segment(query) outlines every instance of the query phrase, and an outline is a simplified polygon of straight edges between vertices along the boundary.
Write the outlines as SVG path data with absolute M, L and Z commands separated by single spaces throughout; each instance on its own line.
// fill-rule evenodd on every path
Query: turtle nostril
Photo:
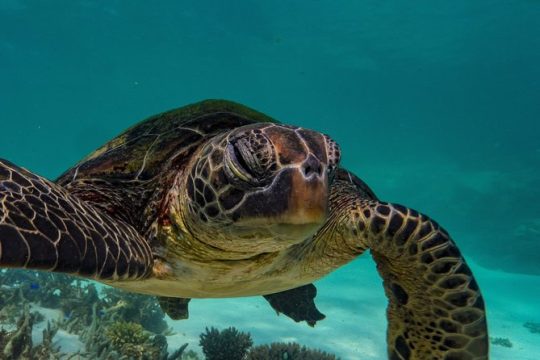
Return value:
M 319 160 L 316 159 L 313 155 L 309 155 L 308 157 L 302 165 L 302 170 L 305 177 L 308 178 L 314 175 L 317 176 L 321 176 L 322 174 L 322 166 Z

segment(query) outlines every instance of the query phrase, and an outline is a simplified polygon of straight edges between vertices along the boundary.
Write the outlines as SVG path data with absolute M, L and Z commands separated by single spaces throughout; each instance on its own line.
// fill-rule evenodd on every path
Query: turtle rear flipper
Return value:
M 27 171 L 5 160 L 0 160 L 0 267 L 24 268 L 68 273 L 96 279 L 134 279 L 147 277 L 151 273 L 152 265 L 152 257 L 150 247 L 142 236 L 131 226 L 115 219 L 70 194 L 61 187 L 41 177 Z
M 163 297 L 157 297 L 158 301 L 163 312 L 165 312 L 171 319 L 175 320 L 179 320 L 188 319 L 189 315 L 188 308 L 188 304 L 191 299 L 187 298 Z
M 297 322 L 306 321 L 307 324 L 311 326 L 315 326 L 316 322 L 324 319 L 325 315 L 318 310 L 314 302 L 317 291 L 313 284 L 308 284 L 303 286 L 285 291 L 264 296 L 264 297 L 278 314 L 282 313 Z

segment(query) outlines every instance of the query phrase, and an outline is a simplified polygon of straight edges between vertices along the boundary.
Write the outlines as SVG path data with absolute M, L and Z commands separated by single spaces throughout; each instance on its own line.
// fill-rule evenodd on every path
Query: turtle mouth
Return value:
M 274 240 L 274 245 L 280 247 L 285 243 L 289 245 L 301 242 L 313 236 L 321 227 L 323 223 L 317 222 L 312 222 L 299 224 L 283 222 L 261 221 L 250 221 L 248 220 L 235 225 L 235 235 L 244 238 L 266 238 Z

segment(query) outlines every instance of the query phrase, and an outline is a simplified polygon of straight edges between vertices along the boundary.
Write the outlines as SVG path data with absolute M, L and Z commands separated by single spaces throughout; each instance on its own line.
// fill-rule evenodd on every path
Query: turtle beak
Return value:
M 291 181 L 291 191 L 289 195 L 287 210 L 272 220 L 274 223 L 270 230 L 282 239 L 303 240 L 315 234 L 326 221 L 328 213 L 328 181 L 326 176 L 318 176 L 311 174 L 307 174 L 302 170 L 297 170 L 292 172 Z
M 328 211 L 328 179 L 326 171 L 323 171 L 323 166 L 316 158 L 310 155 L 303 164 L 292 172 L 291 181 L 291 190 L 288 201 L 289 206 L 287 210 L 282 216 L 286 223 L 302 225 L 303 224 L 322 224 L 326 219 Z
M 287 234 L 295 238 L 301 237 L 305 238 L 315 233 L 326 220 L 328 212 L 328 200 L 329 194 L 327 173 L 323 165 L 314 157 L 310 156 L 303 163 L 296 167 L 289 167 L 282 169 L 270 186 L 249 196 L 240 210 L 238 225 L 243 226 L 264 226 L 279 234 Z

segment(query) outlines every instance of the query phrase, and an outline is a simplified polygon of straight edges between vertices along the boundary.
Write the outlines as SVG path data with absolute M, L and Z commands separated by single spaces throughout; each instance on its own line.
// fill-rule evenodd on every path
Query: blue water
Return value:
M 382 199 L 402 203 L 427 213 L 446 227 L 477 271 L 488 302 L 493 336 L 509 338 L 515 345 L 511 348 L 492 346 L 493 359 L 529 359 L 540 353 L 540 334 L 529 333 L 521 324 L 526 321 L 539 322 L 540 268 L 540 5 L 538 1 L 427 1 L 405 2 L 356 1 L 163 1 L 152 3 L 140 1 L 42 1 L 0 0 L 0 156 L 52 179 L 127 127 L 147 116 L 206 98 L 226 98 L 246 104 L 287 123 L 308 127 L 330 134 L 343 147 L 343 165 L 361 176 Z M 330 350 L 346 359 L 384 359 L 384 296 L 380 287 L 368 294 L 359 291 L 379 282 L 370 260 L 363 259 L 322 281 L 319 291 L 328 317 L 319 327 L 337 326 L 339 334 L 357 331 L 364 311 L 381 315 L 371 325 L 371 338 L 353 346 L 346 339 L 313 344 L 318 332 L 275 315 L 261 302 L 261 318 L 279 322 L 282 333 L 255 320 L 249 330 L 257 341 L 278 341 L 293 333 L 296 341 Z M 250 322 L 232 309 L 219 319 L 197 315 L 196 306 L 187 325 L 195 337 L 205 326 L 233 326 Z M 202 302 L 210 309 L 233 302 Z M 331 322 L 334 310 L 343 322 Z M 181 323 L 173 325 L 181 333 Z M 349 292 L 338 297 L 336 291 Z

